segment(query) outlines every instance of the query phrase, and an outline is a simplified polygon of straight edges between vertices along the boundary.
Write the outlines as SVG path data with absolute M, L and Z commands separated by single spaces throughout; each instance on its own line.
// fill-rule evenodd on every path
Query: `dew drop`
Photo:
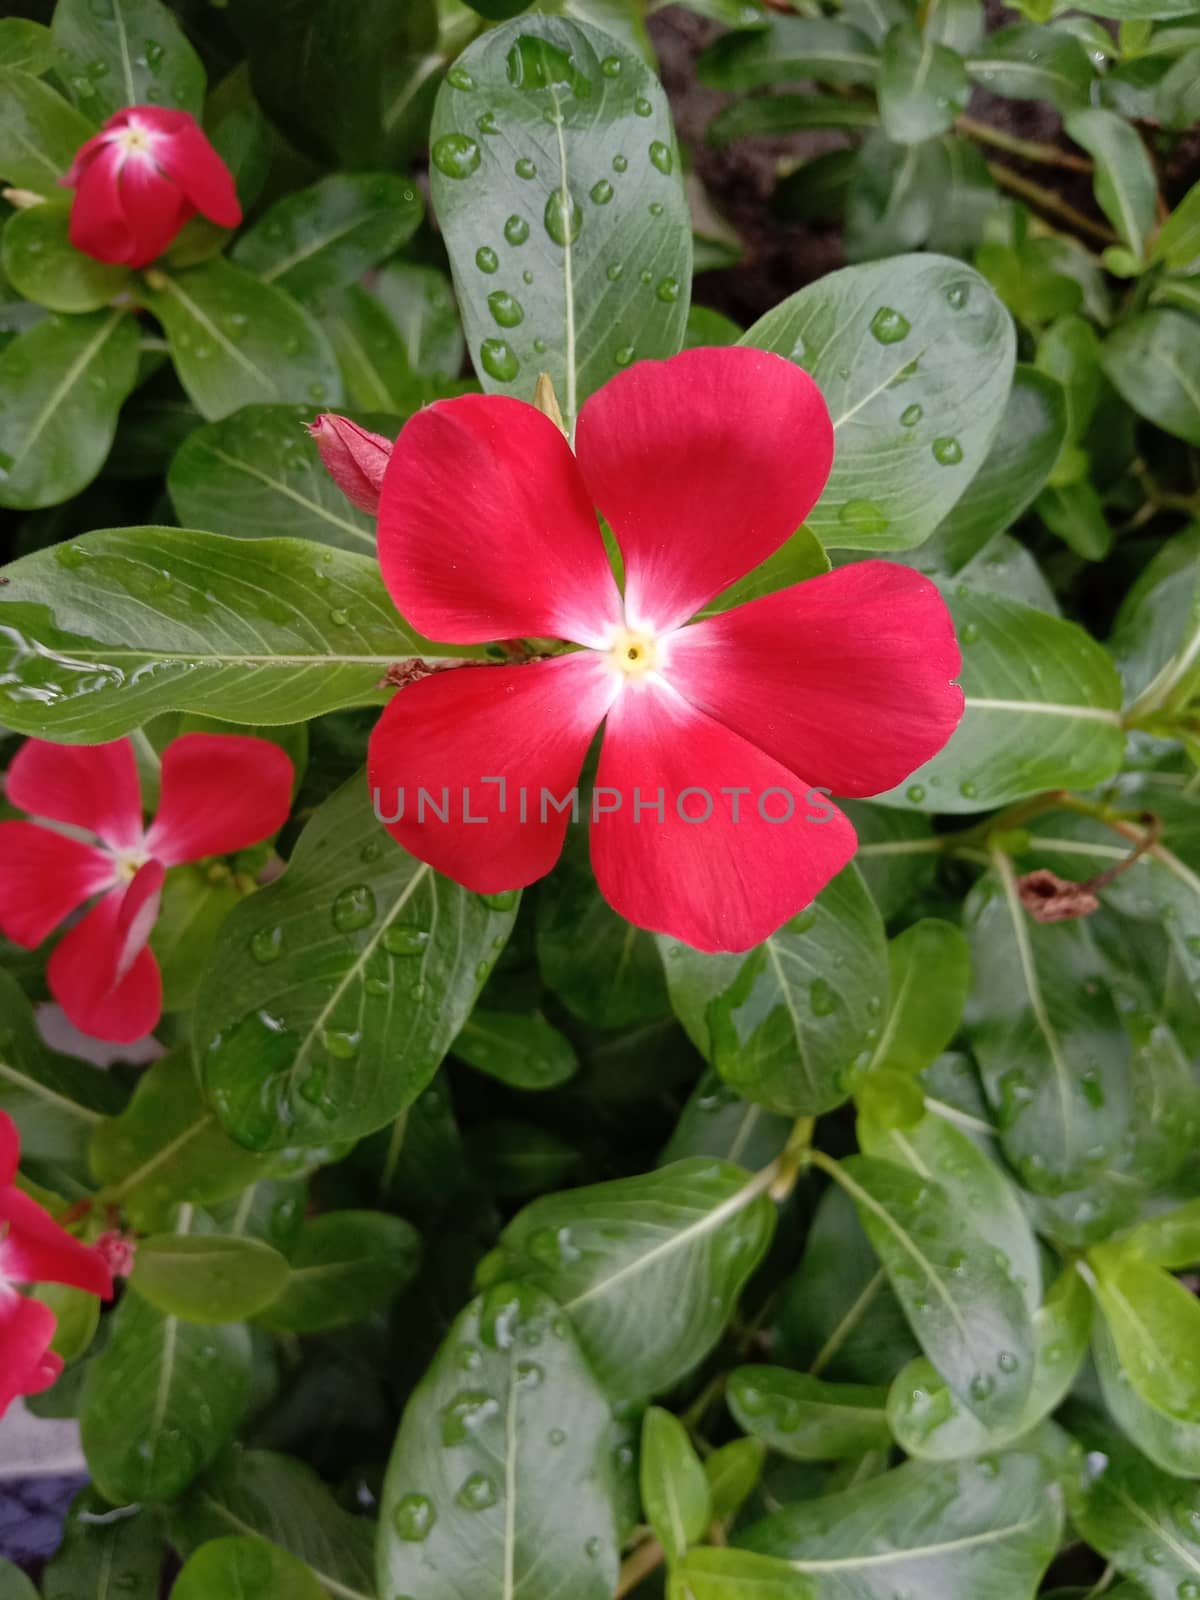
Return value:
M 530 180 L 537 176 L 537 166 L 530 158 L 522 157 L 516 162 L 514 170 L 517 176 L 525 180 Z
M 905 791 L 907 800 L 916 805 L 924 801 L 926 794 L 924 787 L 919 784 L 913 784 Z
M 599 1555 L 602 1549 L 602 1542 L 598 1537 L 594 1536 L 587 1540 L 584 1547 L 586 1555 L 591 1559 L 596 1559 Z
M 966 644 L 971 644 L 975 642 L 980 638 L 978 625 L 973 622 L 966 622 L 959 631 L 959 638 L 961 643 Z
M 809 995 L 811 1009 L 814 1015 L 819 1017 L 828 1016 L 835 1010 L 837 1002 L 836 994 L 826 979 L 817 977 L 810 986 Z
M 529 237 L 529 226 L 525 219 L 513 213 L 507 220 L 504 226 L 504 235 L 507 242 L 513 246 L 521 246 Z
M 967 285 L 958 284 L 951 287 L 946 291 L 946 299 L 953 310 L 962 310 L 968 302 L 969 292 Z
M 626 172 L 628 168 L 628 160 L 626 156 L 622 154 L 616 154 L 613 159 L 612 165 L 615 172 L 622 174 Z
M 1000 1371 L 1010 1375 L 1019 1370 L 1020 1364 L 1019 1358 L 1013 1353 L 1005 1351 L 1000 1353 L 997 1362 Z
M 481 246 L 476 253 L 475 259 L 478 270 L 488 274 L 494 274 L 499 268 L 499 260 L 495 251 L 487 246 Z
M 633 346 L 625 346 L 618 349 L 614 354 L 613 358 L 616 365 L 621 368 L 627 367 L 633 362 L 635 354 L 635 350 Z
M 499 290 L 488 295 L 488 305 L 494 320 L 499 325 L 506 328 L 517 327 L 524 319 L 524 311 L 519 302 L 507 291 Z
M 887 520 L 880 508 L 873 502 L 863 499 L 847 501 L 839 510 L 839 521 L 844 525 L 864 534 L 880 534 L 887 530 L 888 524 Z
M 485 1510 L 495 1505 L 498 1498 L 497 1489 L 492 1479 L 483 1473 L 475 1473 L 468 1477 L 459 1490 L 456 1498 L 459 1505 L 468 1510 L 479 1511 Z
M 903 315 L 892 307 L 884 306 L 876 311 L 870 323 L 870 330 L 874 338 L 883 345 L 889 345 L 900 342 L 907 337 L 911 330 L 911 324 Z
M 606 205 L 612 200 L 614 192 L 612 184 L 606 179 L 601 179 L 595 183 L 590 191 L 590 197 L 593 203 L 600 205 Z
M 653 106 L 649 99 L 639 96 L 635 102 L 634 108 L 637 115 L 644 117 L 650 117 L 653 113 Z
M 494 113 L 486 112 L 477 119 L 477 127 L 483 135 L 493 136 L 501 132 Z
M 921 405 L 915 403 L 905 408 L 899 420 L 904 427 L 911 428 L 921 419 L 923 412 Z
M 615 262 L 608 266 L 606 275 L 610 281 L 615 282 L 619 280 L 623 273 L 624 269 L 623 264 Z
M 960 463 L 963 458 L 962 448 L 958 440 L 950 435 L 936 438 L 932 446 L 932 453 L 940 465 L 954 465 Z
M 332 920 L 338 931 L 346 933 L 360 930 L 371 925 L 377 916 L 376 898 L 368 885 L 354 885 L 343 890 L 335 897 L 332 909 Z
M 991 1377 L 985 1374 L 978 1374 L 970 1383 L 970 1395 L 978 1404 L 986 1401 L 994 1391 L 995 1386 L 994 1381 Z
M 435 1508 L 427 1496 L 420 1494 L 410 1494 L 403 1497 L 396 1506 L 393 1518 L 395 1529 L 400 1538 L 408 1542 L 422 1542 L 427 1538 L 436 1523 L 437 1517 Z
M 653 141 L 649 148 L 649 157 L 652 164 L 655 168 L 665 175 L 669 175 L 673 169 L 673 155 L 669 146 L 661 141 Z
M 329 1054 L 337 1060 L 352 1060 L 357 1056 L 361 1041 L 361 1035 L 357 1032 L 350 1032 L 338 1030 L 324 1030 L 321 1036 L 322 1043 Z
M 960 785 L 960 794 L 965 798 L 972 799 L 976 798 L 978 791 L 977 785 L 973 782 L 969 780 L 964 780 Z
M 553 242 L 563 248 L 573 243 L 578 238 L 583 225 L 583 212 L 565 187 L 552 191 L 548 198 L 544 214 L 544 223 L 547 233 Z
M 401 924 L 394 924 L 385 930 L 382 941 L 385 952 L 395 956 L 419 956 L 428 946 L 430 935 L 428 931 L 419 927 Z
M 515 353 L 505 340 L 492 338 L 484 341 L 480 347 L 480 358 L 483 368 L 491 377 L 500 382 L 510 383 L 519 375 L 520 363 Z
M 679 299 L 680 287 L 678 281 L 673 277 L 667 277 L 660 281 L 656 289 L 656 296 L 659 301 L 666 303 L 674 303 Z
M 474 81 L 468 71 L 460 65 L 456 65 L 447 72 L 447 81 L 451 87 L 463 91 L 468 91 L 474 88 Z
M 601 63 L 601 72 L 605 77 L 614 78 L 620 75 L 622 68 L 622 62 L 617 56 L 611 55 L 604 58 Z
M 281 927 L 259 929 L 250 939 L 250 950 L 255 961 L 264 966 L 277 960 L 283 952 L 283 932 Z
M 434 164 L 444 175 L 453 179 L 466 179 L 478 169 L 481 159 L 480 149 L 475 140 L 462 133 L 449 133 L 438 139 L 434 145 L 431 154 Z

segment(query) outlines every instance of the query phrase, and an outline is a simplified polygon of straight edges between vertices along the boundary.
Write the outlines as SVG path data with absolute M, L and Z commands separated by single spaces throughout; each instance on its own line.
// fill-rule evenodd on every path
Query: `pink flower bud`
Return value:
M 384 474 L 393 449 L 393 441 L 364 429 L 347 418 L 334 414 L 321 414 L 308 428 L 316 442 L 325 468 L 351 504 L 372 516 L 377 514 Z
M 114 1277 L 128 1277 L 133 1270 L 136 1254 L 136 1239 L 131 1235 L 127 1235 L 118 1230 L 110 1230 L 101 1234 L 95 1241 L 94 1248 Z
M 236 227 L 243 219 L 232 175 L 190 113 L 146 105 L 130 107 L 111 116 L 100 131 L 81 146 L 61 184 L 76 191 L 68 233 L 73 247 L 99 260 L 136 269 L 145 266 L 165 252 L 186 223 L 198 212 L 224 228 Z

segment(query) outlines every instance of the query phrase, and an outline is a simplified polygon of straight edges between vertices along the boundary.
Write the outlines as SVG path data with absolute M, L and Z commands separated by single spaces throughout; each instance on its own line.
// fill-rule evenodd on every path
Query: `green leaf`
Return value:
M 30 1581 L 20 1570 L 5 1559 L 0 1557 L 0 1600 L 39 1600 L 39 1596 Z
M 264 1243 L 250 1239 L 218 1235 L 178 1235 L 173 1233 L 152 1235 L 139 1241 L 131 1286 L 159 1310 L 200 1324 L 236 1322 L 253 1315 L 275 1300 L 288 1280 L 288 1264 L 284 1257 Z
M 112 1318 L 112 1333 L 103 1351 L 87 1365 L 80 1414 L 83 1449 L 96 1486 L 114 1505 L 169 1500 L 180 1494 L 228 1441 L 243 1411 L 249 1394 L 251 1350 L 247 1328 L 239 1324 L 202 1327 L 162 1313 L 132 1290 L 127 1290 Z
M 821 17 L 772 17 L 766 26 L 725 34 L 705 51 L 696 67 L 701 82 L 719 90 L 746 90 L 799 79 L 815 79 L 827 83 L 873 84 L 880 70 L 880 61 L 871 39 L 860 28 Z
M 92 1167 L 97 1178 L 137 1227 L 152 1231 L 165 1227 L 180 1203 L 209 1204 L 238 1194 L 261 1177 L 304 1169 L 307 1154 L 289 1150 L 271 1161 L 238 1147 L 221 1130 L 214 1114 L 202 1099 L 187 1054 L 177 1051 L 143 1072 L 129 1105 L 120 1115 L 103 1120 L 94 1130 L 91 1148 Z
M 1068 136 L 1091 154 L 1095 163 L 1095 198 L 1119 236 L 1136 258 L 1142 258 L 1146 240 L 1155 222 L 1157 181 L 1152 164 L 1137 130 L 1115 112 L 1092 107 L 1070 113 L 1063 123 Z
M 696 1045 L 741 1096 L 793 1116 L 818 1114 L 843 1102 L 849 1091 L 849 1073 L 872 1040 L 887 983 L 885 939 L 881 918 L 857 871 L 849 866 L 804 910 L 748 955 L 707 955 L 665 937 L 660 940 L 673 1008 Z
M 326 166 L 339 165 L 358 170 L 402 166 L 425 140 L 434 90 L 444 59 L 438 50 L 438 15 L 435 0 L 408 0 L 400 7 L 387 0 L 358 0 L 354 28 L 347 28 L 343 0 L 305 0 L 281 10 L 279 0 L 236 0 L 230 11 L 236 28 L 248 47 L 254 88 L 266 111 L 294 144 Z
M 528 16 L 483 35 L 464 52 L 439 93 L 431 131 L 434 205 L 446 239 L 473 362 L 484 389 L 531 400 L 540 372 L 550 373 L 569 427 L 586 397 L 632 360 L 673 355 L 682 345 L 691 282 L 691 229 L 670 114 L 662 88 L 646 64 L 606 33 L 566 20 Z
M 468 1131 L 465 1142 L 470 1166 L 484 1188 L 499 1198 L 523 1198 L 562 1186 L 579 1163 L 579 1152 L 576 1147 L 553 1132 L 533 1124 L 512 1119 L 480 1123 Z
M 214 260 L 174 275 L 155 270 L 148 277 L 147 306 L 164 326 L 179 379 L 198 410 L 209 421 L 221 419 L 245 404 L 302 400 L 325 408 L 341 399 L 341 384 L 335 357 L 323 330 L 291 296 L 225 260 Z
M 406 244 L 420 223 L 424 208 L 420 193 L 410 181 L 389 173 L 335 173 L 309 188 L 294 191 L 276 202 L 239 238 L 232 254 L 234 261 L 266 284 L 272 284 L 304 302 L 352 283 Z
M 1035 1346 L 1033 1384 L 1024 1410 L 1012 1423 L 994 1430 L 986 1427 L 959 1402 L 928 1361 L 919 1359 L 906 1366 L 896 1379 L 888 1397 L 888 1420 L 897 1443 L 911 1456 L 929 1460 L 964 1459 L 1010 1445 L 1027 1434 L 1060 1405 L 1074 1383 L 1087 1354 L 1092 1318 L 1090 1300 L 1079 1274 L 1070 1266 L 1058 1278 L 1034 1316 Z
M 640 1465 L 641 1498 L 646 1517 L 665 1552 L 668 1564 L 673 1566 L 685 1556 L 688 1547 L 701 1541 L 712 1517 L 712 1502 L 708 1479 L 683 1424 L 671 1413 L 654 1406 L 648 1408 L 642 1422 Z
M 754 325 L 742 341 L 787 356 L 805 368 L 820 385 L 834 420 L 836 455 L 831 478 L 807 525 L 826 545 L 877 550 L 912 548 L 934 531 L 982 465 L 1004 414 L 1013 373 L 1015 333 L 1006 312 L 984 282 L 969 268 L 943 257 L 919 255 L 843 269 L 798 292 Z
M 388 312 L 399 335 L 412 371 L 421 376 L 452 379 L 461 371 L 465 346 L 457 305 L 449 279 L 437 269 L 404 261 L 395 261 L 384 266 L 374 277 L 370 290 Z
M 1123 321 L 1103 342 L 1101 357 L 1106 376 L 1138 414 L 1178 438 L 1200 446 L 1200 386 L 1195 375 L 1200 368 L 1200 323 L 1183 312 L 1156 308 Z
M 760 1440 L 748 1437 L 733 1440 L 715 1450 L 705 1459 L 704 1468 L 709 1483 L 713 1517 L 722 1521 L 734 1517 L 759 1482 L 767 1450 Z
M 1139 1395 L 1149 1405 L 1175 1419 L 1190 1424 L 1200 1423 L 1200 1365 L 1196 1354 L 1200 1337 L 1200 1303 L 1188 1288 L 1162 1268 L 1118 1245 L 1097 1246 L 1087 1257 L 1094 1275 L 1094 1290 L 1112 1336 L 1122 1368 Z
M 5 397 L 5 409 L 0 415 L 0 506 L 28 508 L 60 504 L 79 492 L 96 476 L 111 446 L 121 405 L 135 383 L 139 341 L 134 320 L 117 310 L 67 318 L 51 315 L 0 349 L 0 389 Z
M 90 119 L 98 123 L 128 106 L 156 105 L 177 108 L 200 116 L 207 81 L 203 65 L 168 8 L 158 0 L 57 0 L 53 17 L 53 37 L 63 77 L 78 107 Z
M 0 968 L 0 1110 L 13 1117 L 20 1135 L 23 1160 L 61 1164 L 83 1171 L 87 1144 L 93 1129 L 122 1107 L 122 1091 L 113 1079 L 82 1062 L 53 1054 L 43 1043 L 29 1002 L 10 973 Z
M 171 1512 L 171 1541 L 186 1558 L 210 1541 L 232 1534 L 253 1535 L 283 1549 L 308 1566 L 329 1595 L 339 1600 L 374 1600 L 374 1523 L 344 1511 L 311 1468 L 290 1456 L 265 1451 L 236 1448 L 224 1454 Z
M 690 1156 L 714 1156 L 737 1163 L 753 1170 L 766 1166 L 782 1152 L 791 1128 L 791 1122 L 739 1097 L 712 1069 L 703 1075 L 686 1104 L 660 1160 L 660 1166 Z
M 304 1333 L 356 1323 L 390 1302 L 415 1277 L 420 1257 L 420 1237 L 409 1223 L 381 1212 L 344 1210 L 327 1213 L 304 1223 L 291 1255 L 290 1274 L 281 1294 L 269 1302 L 256 1320 L 274 1331 Z
M 1171 271 L 1188 274 L 1200 269 L 1200 180 L 1185 195 L 1156 234 L 1151 252 L 1151 261 L 1162 261 Z
M 945 45 L 963 55 L 978 47 L 983 37 L 985 21 L 982 0 L 933 0 L 925 16 L 925 25 L 938 43 Z
M 1139 1255 L 1160 1266 L 1175 1270 L 1182 1270 L 1200 1265 L 1200 1199 L 1193 1199 L 1180 1206 L 1158 1214 L 1141 1223 L 1121 1239 L 1122 1253 Z
M 1129 1110 L 1129 1042 L 1120 1022 L 1086 923 L 1075 921 L 1037 925 L 1021 904 L 1011 863 L 997 854 L 995 873 L 985 876 L 969 894 L 963 919 L 971 949 L 974 984 L 966 1012 L 966 1030 L 996 1115 L 1004 1152 L 1027 1188 L 1053 1195 L 1086 1186 L 1112 1160 L 1124 1136 Z
M 1062 387 L 1054 378 L 1023 364 L 1017 365 L 1002 420 L 983 464 L 956 505 L 952 507 L 917 560 L 923 568 L 926 557 L 936 554 L 945 571 L 956 573 L 997 534 L 1013 526 L 1045 484 L 1067 438 L 1068 414 Z
M 885 920 L 894 918 L 933 880 L 941 845 L 934 837 L 926 817 L 864 802 L 839 800 L 839 805 L 854 825 L 859 841 L 855 864 Z
M 232 876 L 213 883 L 205 869 L 187 864 L 169 873 L 164 883 L 158 915 L 149 944 L 159 964 L 163 983 L 163 1007 L 167 1014 L 191 1009 L 200 980 L 223 920 L 244 895 Z
M 1027 1402 L 1032 1382 L 1034 1339 L 1032 1321 L 1021 1291 L 998 1254 L 985 1246 L 983 1237 L 953 1195 L 938 1182 L 886 1161 L 860 1156 L 841 1163 L 838 1172 L 926 1355 L 961 1402 L 987 1425 L 1003 1424 L 1019 1416 Z
M 915 21 L 898 24 L 890 30 L 883 44 L 879 85 L 879 111 L 885 131 L 893 141 L 906 145 L 917 144 L 950 129 L 957 114 L 965 108 L 970 88 L 964 62 L 958 52 L 938 42 L 931 28 L 919 29 Z
M 324 1600 L 326 1592 L 307 1568 L 280 1548 L 251 1537 L 230 1536 L 217 1539 L 199 1549 L 189 1559 L 175 1581 L 171 1592 L 175 1600 L 210 1600 L 213 1595 L 246 1596 L 258 1600 Z
M 68 239 L 69 205 L 45 203 L 16 212 L 3 227 L 2 270 L 16 290 L 30 300 L 60 312 L 86 312 L 101 309 L 135 282 L 126 268 L 101 263 L 73 248 Z
M 348 395 L 354 405 L 364 410 L 379 409 L 404 417 L 429 400 L 439 398 L 448 392 L 463 392 L 463 386 L 442 377 L 432 381 L 414 368 L 404 336 L 381 300 L 356 283 L 327 300 L 321 307 L 321 321 L 335 348 Z
M 1102 499 L 1090 482 L 1084 481 L 1046 489 L 1037 499 L 1036 510 L 1049 529 L 1060 538 L 1073 552 L 1084 560 L 1099 561 L 1107 555 L 1113 543 L 1114 533 L 1105 516 Z
M 738 1425 L 776 1451 L 794 1460 L 834 1461 L 857 1458 L 875 1450 L 887 1451 L 892 1443 L 886 1412 L 887 1390 L 854 1384 L 832 1383 L 781 1367 L 743 1365 L 729 1374 L 728 1405 Z
M 782 1361 L 840 1381 L 871 1385 L 889 1384 L 899 1368 L 919 1350 L 878 1258 L 847 1195 L 835 1185 L 826 1190 L 817 1207 L 800 1268 L 786 1281 L 781 1292 L 773 1349 Z
M 496 1285 L 457 1318 L 430 1369 L 409 1400 L 388 1468 L 382 1496 L 378 1566 L 381 1593 L 419 1595 L 422 1600 L 505 1600 L 519 1592 L 523 1600 L 547 1600 L 568 1593 L 572 1600 L 607 1600 L 615 1588 L 618 1568 L 614 1495 L 608 1462 L 611 1410 L 558 1308 L 548 1297 L 527 1285 Z
M 807 527 L 803 526 L 765 561 L 710 601 L 697 615 L 695 621 L 711 616 L 827 572 L 831 564 L 823 547 Z
M 226 921 L 196 1004 L 195 1046 L 209 1095 L 227 1131 L 251 1149 L 358 1137 L 391 1121 L 427 1085 L 469 1015 L 484 980 L 512 928 L 518 895 L 484 898 L 470 893 L 409 856 L 385 834 L 376 816 L 365 775 L 359 773 L 318 808 L 301 835 L 282 878 L 243 902 Z
M 454 1041 L 452 1053 L 476 1069 L 513 1088 L 529 1091 L 540 1091 L 553 1088 L 570 1079 L 578 1069 L 578 1060 L 570 1041 L 538 1011 L 527 1013 L 509 1013 L 478 1007 L 473 1012 Z
M 164 1551 L 160 1528 L 153 1514 L 132 1505 L 115 1514 L 111 1506 L 91 1487 L 83 1489 L 73 1501 L 65 1523 L 63 1542 L 42 1573 L 42 1593 L 46 1600 L 108 1600 L 108 1594 L 119 1594 L 125 1600 L 159 1600 Z M 7 1594 L 0 1581 L 0 1597 Z
M 888 1009 L 873 1058 L 874 1064 L 914 1076 L 921 1074 L 947 1046 L 959 1027 L 970 979 L 969 953 L 962 932 L 953 924 L 930 918 L 918 921 L 889 943 L 888 950 L 890 980 Z
M 653 936 L 625 921 L 608 904 L 599 891 L 587 855 L 587 830 L 576 826 L 569 830 L 564 853 L 553 873 L 538 887 L 536 903 L 537 956 L 542 978 L 576 1016 L 598 1028 L 617 1028 L 661 1017 L 670 1009 L 661 965 Z
M 697 1365 L 714 1345 L 732 1313 L 742 1287 L 765 1252 L 774 1227 L 774 1209 L 764 1194 L 765 1184 L 729 1163 L 694 1157 L 648 1174 L 542 1197 L 521 1211 L 501 1235 L 502 1271 L 551 1294 L 565 1310 L 598 1377 L 615 1398 L 641 1399 L 666 1390 Z
M 94 126 L 48 85 L 26 72 L 7 66 L 0 67 L 0 102 L 5 110 L 0 122 L 0 176 L 11 185 L 55 198 L 62 198 L 57 180 L 67 172 L 79 147 L 95 132 Z
M 21 17 L 0 18 L 0 68 L 16 69 L 36 77 L 44 76 L 54 66 L 54 48 L 50 30 L 40 23 Z
M 990 33 L 984 42 L 968 57 L 967 68 L 971 78 L 992 93 L 1006 98 L 1047 101 L 1062 113 L 1087 106 L 1096 73 L 1091 57 L 1081 40 L 1063 29 L 1018 23 Z
M 869 1078 L 860 1096 L 859 1141 L 863 1153 L 905 1167 L 922 1179 L 934 1179 L 948 1192 L 959 1213 L 967 1219 L 1021 1291 L 1032 1316 L 1042 1303 L 1042 1277 L 1038 1246 L 1016 1188 L 998 1164 L 967 1134 L 942 1115 L 926 1110 L 911 1124 L 900 1114 L 901 1096 L 890 1093 L 894 1075 L 882 1073 L 877 1082 Z
M 334 547 L 373 555 L 376 546 L 375 521 L 352 506 L 326 470 L 306 426 L 313 413 L 312 406 L 248 405 L 222 420 L 193 431 L 172 460 L 167 485 L 182 525 L 201 528 L 239 538 L 260 538 L 283 535 L 307 538 Z M 397 421 L 382 424 L 391 432 L 397 431 Z M 384 420 L 373 416 L 370 421 L 380 425 Z
M 250 541 L 194 531 L 136 528 L 99 531 L 68 545 L 37 551 L 3 569 L 7 582 L 0 590 L 1 664 L 6 680 L 0 688 L 0 717 L 8 728 L 66 742 L 101 741 L 127 732 L 164 710 L 194 711 L 253 725 L 295 722 L 349 705 L 382 704 L 389 690 L 379 687 L 384 674 L 398 661 L 442 651 L 408 631 L 384 589 L 375 560 L 297 540 Z
M 739 138 L 761 136 L 777 136 L 802 129 L 819 128 L 857 128 L 874 126 L 878 120 L 878 112 L 872 102 L 845 98 L 835 94 L 768 94 L 734 101 L 715 117 L 708 130 L 706 142 L 719 148 Z
M 1197 606 L 1197 588 L 1200 583 L 1200 560 L 1190 553 L 1187 560 L 1158 570 L 1153 563 L 1143 573 L 1138 585 L 1125 598 L 1117 616 L 1109 646 L 1125 686 L 1127 700 L 1139 710 L 1143 701 L 1160 706 L 1168 702 L 1185 704 L 1190 695 L 1200 629 L 1200 610 Z
M 1092 1350 L 1102 1395 L 1110 1413 L 1128 1439 L 1155 1464 L 1175 1477 L 1194 1478 L 1200 1476 L 1200 1424 L 1181 1421 L 1151 1406 L 1134 1386 L 1124 1368 L 1108 1325 L 1099 1317 L 1094 1328 Z
M 943 752 L 912 774 L 904 786 L 877 798 L 880 802 L 961 814 L 990 808 L 1051 788 L 1086 788 L 1116 773 L 1125 748 L 1120 716 L 1120 682 L 1106 653 L 1080 626 L 1000 596 L 977 593 L 960 584 L 945 592 L 964 657 L 960 678 L 965 696 L 964 718 Z
M 970 1596 L 972 1600 L 1032 1600 L 1041 1577 L 1056 1551 L 1062 1522 L 1061 1507 L 1044 1463 L 1034 1455 L 1010 1454 L 994 1459 L 951 1466 L 912 1462 L 848 1490 L 787 1507 L 754 1527 L 741 1540 L 751 1549 L 706 1549 L 690 1553 L 671 1600 L 786 1600 L 888 1600 L 904 1591 L 931 1597 Z
M 1200 1582 L 1200 1484 L 1184 1483 L 1154 1466 L 1130 1446 L 1106 1430 L 1066 1482 L 1070 1518 L 1085 1539 L 1121 1573 L 1140 1582 L 1151 1600 L 1190 1600 L 1189 1587 Z

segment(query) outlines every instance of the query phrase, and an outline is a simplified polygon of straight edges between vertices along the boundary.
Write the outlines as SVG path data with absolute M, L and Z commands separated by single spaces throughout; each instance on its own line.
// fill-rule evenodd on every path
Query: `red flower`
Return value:
M 49 1349 L 56 1325 L 55 1315 L 43 1302 L 22 1295 L 13 1285 L 49 1282 L 64 1284 L 110 1299 L 113 1292 L 111 1272 L 100 1255 L 64 1231 L 40 1205 L 15 1186 L 20 1140 L 12 1118 L 0 1111 L 0 1417 L 17 1395 L 39 1393 L 51 1385 L 62 1371 L 63 1361 Z
M 363 428 L 349 419 L 333 414 L 321 414 L 308 428 L 316 443 L 324 466 L 350 503 L 370 515 L 377 515 L 384 475 L 393 447 L 393 441 Z
M 289 814 L 293 764 L 276 744 L 248 736 L 193 733 L 176 738 L 163 752 L 160 801 L 154 823 L 146 830 L 133 747 L 128 739 L 85 748 L 28 740 L 14 757 L 7 774 L 7 800 L 48 823 L 0 822 L 0 932 L 24 948 L 36 948 L 64 919 L 97 892 L 103 896 L 60 940 L 46 968 L 49 988 L 73 1024 L 92 1037 L 123 1043 L 139 1039 L 155 1027 L 161 1014 L 161 977 L 147 942 L 156 917 L 166 867 L 243 849 L 275 833 Z
M 474 891 L 492 893 L 529 884 L 551 869 L 561 850 L 569 815 L 540 803 L 543 788 L 561 800 L 577 781 L 590 740 L 606 717 L 591 829 L 591 857 L 602 893 L 627 920 L 709 951 L 749 949 L 804 907 L 851 858 L 858 842 L 848 819 L 809 787 L 855 797 L 888 790 L 943 747 L 961 717 L 960 657 L 948 611 L 933 584 L 906 566 L 866 560 L 684 627 L 711 600 L 778 549 L 802 522 L 827 481 L 834 446 L 830 417 L 816 384 L 792 362 L 748 347 L 696 350 L 622 372 L 582 406 L 574 455 L 559 429 L 537 409 L 511 398 L 470 396 L 435 404 L 411 418 L 397 441 L 384 482 L 378 530 L 382 575 L 400 611 L 426 637 L 463 643 L 548 635 L 584 647 L 548 661 L 437 672 L 400 690 L 372 734 L 368 770 L 380 810 L 394 836 L 410 852 Z M 625 563 L 622 599 L 596 526 L 595 505 L 611 526 Z M 448 816 L 419 804 L 421 787 Z
M 113 115 L 99 132 L 82 145 L 61 185 L 77 190 L 70 217 L 70 239 L 75 248 L 103 262 L 142 268 L 161 255 L 197 211 L 222 227 L 234 228 L 243 220 L 232 175 L 190 113 L 147 106 L 130 107 Z

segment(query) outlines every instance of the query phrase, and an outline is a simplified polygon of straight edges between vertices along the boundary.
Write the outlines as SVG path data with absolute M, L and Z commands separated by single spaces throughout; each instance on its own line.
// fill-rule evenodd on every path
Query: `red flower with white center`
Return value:
M 442 670 L 399 690 L 371 736 L 368 773 L 380 809 L 397 842 L 468 889 L 489 894 L 530 884 L 552 869 L 562 846 L 569 815 L 538 803 L 543 787 L 559 799 L 576 784 L 591 739 L 606 718 L 591 829 L 591 857 L 602 893 L 627 920 L 711 952 L 751 948 L 806 905 L 852 857 L 858 841 L 847 817 L 812 791 L 864 797 L 891 788 L 942 748 L 961 718 L 960 657 L 948 610 L 933 584 L 906 566 L 866 560 L 689 624 L 700 610 L 787 541 L 819 497 L 832 466 L 833 428 L 818 386 L 792 362 L 752 348 L 693 349 L 665 362 L 644 362 L 615 377 L 581 408 L 574 454 L 559 429 L 537 409 L 513 398 L 470 396 L 438 403 L 414 415 L 397 440 L 384 480 L 378 529 L 382 575 L 401 613 L 428 638 L 467 644 L 519 637 L 555 637 L 583 648 L 531 664 Z M 613 577 L 593 507 L 608 521 L 624 559 L 624 596 Z M 448 814 L 420 809 L 421 788 Z
M 50 1282 L 67 1285 L 109 1299 L 113 1292 L 111 1271 L 99 1253 L 68 1234 L 43 1208 L 15 1185 L 19 1155 L 19 1137 L 14 1123 L 6 1113 L 0 1112 L 0 1417 L 18 1395 L 41 1393 L 57 1379 L 64 1363 L 49 1349 L 56 1326 L 56 1316 L 46 1304 L 21 1294 L 14 1285 Z
M 122 1044 L 137 1040 L 155 1028 L 161 1014 L 161 975 L 147 943 L 156 918 L 166 868 L 246 848 L 274 834 L 289 815 L 293 771 L 291 759 L 275 744 L 250 736 L 189 733 L 171 741 L 162 754 L 160 799 L 154 822 L 146 829 L 133 746 L 128 738 L 94 746 L 63 746 L 31 739 L 20 748 L 7 771 L 8 802 L 42 821 L 0 821 L 0 933 L 25 948 L 35 948 L 70 914 L 98 893 L 100 898 L 58 943 L 47 965 L 47 984 L 71 1022 L 89 1036 Z
M 190 113 L 144 105 L 119 111 L 80 148 L 60 185 L 77 190 L 70 215 L 69 237 L 73 247 L 101 261 L 140 269 L 164 253 L 186 223 L 198 213 L 226 229 L 238 226 L 243 218 L 232 175 Z

